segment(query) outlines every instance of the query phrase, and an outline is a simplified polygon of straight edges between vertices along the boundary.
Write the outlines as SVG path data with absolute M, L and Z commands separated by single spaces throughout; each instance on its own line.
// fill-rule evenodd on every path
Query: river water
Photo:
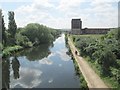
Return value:
M 65 35 L 63 34 L 55 40 L 51 46 L 47 45 L 40 45 L 40 46 L 24 50 L 9 58 L 4 60 L 3 65 L 3 87 L 12 88 L 80 88 L 80 83 L 79 76 L 76 75 L 76 72 L 73 61 L 70 56 L 65 53 L 68 52 L 68 48 L 66 47 L 65 40 Z

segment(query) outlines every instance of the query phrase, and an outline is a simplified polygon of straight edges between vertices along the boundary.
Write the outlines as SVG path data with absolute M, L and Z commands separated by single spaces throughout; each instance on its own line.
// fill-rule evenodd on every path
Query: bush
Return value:
M 2 57 L 6 57 L 6 56 L 10 55 L 16 51 L 17 51 L 23 48 L 23 47 L 17 45 L 15 46 L 6 47 L 3 51 Z
M 114 77 L 115 79 L 115 84 L 117 80 L 117 84 L 119 85 L 120 79 L 120 75 L 119 77 L 120 72 L 119 72 L 120 67 L 120 63 L 118 63 L 120 60 L 120 41 L 119 43 L 120 38 L 119 35 L 120 35 L 119 31 L 120 33 L 120 28 L 117 29 L 113 29 L 106 34 L 107 35 L 101 36 L 99 39 L 97 36 L 95 37 L 91 35 L 87 36 L 88 35 L 73 36 L 74 39 L 75 37 L 75 46 L 80 49 L 80 53 L 81 55 L 87 57 L 85 56 L 90 57 L 90 62 L 95 63 L 92 65 L 96 65 L 96 66 L 99 70 L 102 76 L 107 77 L 108 77 L 108 76 L 112 78 Z
M 27 37 L 22 35 L 19 33 L 17 34 L 16 35 L 16 44 L 24 47 L 32 47 L 33 45 L 31 41 L 30 43 L 30 41 Z
M 45 26 L 41 25 L 40 25 L 36 23 L 30 23 L 32 24 L 28 24 L 22 32 L 21 30 L 21 33 L 22 35 L 27 37 L 32 43 L 36 43 L 37 42 L 39 44 L 43 43 L 47 43 L 52 42 L 50 41 L 54 39 L 53 38 L 49 30 L 50 29 Z

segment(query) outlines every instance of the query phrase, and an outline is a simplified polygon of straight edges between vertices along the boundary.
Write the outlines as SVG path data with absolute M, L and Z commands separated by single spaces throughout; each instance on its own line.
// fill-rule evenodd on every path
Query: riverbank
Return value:
M 88 90 L 87 82 L 85 80 L 83 76 L 81 70 L 80 72 L 79 66 L 74 57 L 72 54 L 72 52 L 68 42 L 68 37 L 66 33 L 65 37 L 66 45 L 68 49 L 68 53 L 66 54 L 70 55 L 73 61 L 75 69 L 77 72 L 75 73 L 79 76 L 80 82 L 80 89 L 87 90 Z
M 108 88 L 100 78 L 93 70 L 83 58 L 77 55 L 76 56 L 74 52 L 77 51 L 78 51 L 73 44 L 73 43 L 69 37 L 68 38 L 68 43 L 71 49 L 73 56 L 78 64 L 79 66 L 79 68 L 83 75 L 86 81 L 89 88 Z
M 2 53 L 2 58 L 5 58 L 14 54 L 17 52 L 21 51 L 25 49 L 31 48 L 39 46 L 39 45 L 32 45 L 27 47 L 19 46 L 21 45 L 16 45 L 14 46 L 9 46 L 4 49 Z M 43 44 L 39 44 L 41 45 Z M 53 40 L 53 42 L 54 42 L 54 41 Z

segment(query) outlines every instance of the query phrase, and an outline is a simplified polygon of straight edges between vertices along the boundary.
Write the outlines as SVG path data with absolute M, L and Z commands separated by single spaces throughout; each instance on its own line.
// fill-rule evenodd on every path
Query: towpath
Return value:
M 94 71 L 90 66 L 87 61 L 84 60 L 80 55 L 76 55 L 75 52 L 75 51 L 79 52 L 78 51 L 74 45 L 71 39 L 68 37 L 68 43 L 70 47 L 71 51 L 73 55 L 73 56 L 78 64 L 79 68 L 83 75 L 86 81 L 89 88 L 90 89 L 100 88 L 104 88 L 105 90 L 109 90 L 107 86 L 105 84 L 101 79 Z

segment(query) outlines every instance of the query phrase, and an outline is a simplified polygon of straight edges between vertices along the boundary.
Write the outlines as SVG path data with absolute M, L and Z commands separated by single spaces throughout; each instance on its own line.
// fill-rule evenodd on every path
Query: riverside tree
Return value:
M 2 15 L 2 43 L 5 47 L 6 43 L 6 32 L 5 34 L 6 30 L 4 21 L 4 17 Z
M 8 14 L 9 17 L 7 18 L 9 19 L 8 28 L 9 37 L 10 41 L 9 39 L 10 42 L 9 43 L 10 45 L 14 45 L 15 43 L 15 35 L 17 30 L 17 26 L 14 18 L 14 12 L 13 11 L 9 11 Z

